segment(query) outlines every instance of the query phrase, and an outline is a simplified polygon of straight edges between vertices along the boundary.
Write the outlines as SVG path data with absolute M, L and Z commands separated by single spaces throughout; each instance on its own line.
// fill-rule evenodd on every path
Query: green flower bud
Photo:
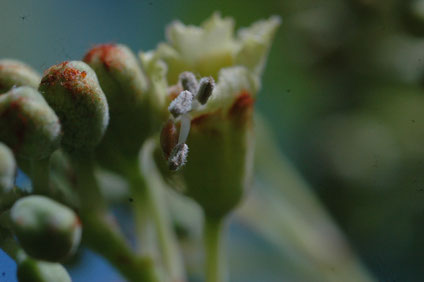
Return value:
M 9 91 L 12 87 L 17 86 L 29 86 L 36 89 L 39 84 L 41 79 L 39 74 L 29 66 L 21 62 L 14 60 L 4 59 L 0 61 L 0 94 Z
M 17 156 L 28 159 L 41 159 L 49 156 L 52 152 L 58 148 L 61 136 L 61 127 L 57 116 L 44 100 L 42 96 L 34 88 L 24 86 L 22 87 L 14 88 L 5 94 L 0 96 L 0 140 L 7 144 L 14 152 Z
M 18 282 L 71 282 L 71 279 L 65 268 L 61 264 L 55 263 L 51 263 L 47 262 L 37 261 L 28 257 L 18 264 L 17 271 Z
M 11 209 L 11 218 L 13 230 L 19 242 L 27 254 L 37 259 L 55 262 L 60 261 L 73 254 L 79 244 L 81 236 L 81 224 L 79 218 L 71 209 L 48 198 L 43 196 L 34 195 L 23 198 L 17 201 Z
M 84 61 L 91 66 L 96 73 L 102 88 L 107 98 L 110 112 L 110 120 L 109 127 L 104 138 L 97 149 L 97 158 L 103 166 L 116 171 L 122 169 L 122 162 L 131 159 L 136 158 L 143 142 L 150 135 L 151 131 L 150 112 L 147 99 L 147 82 L 141 69 L 137 58 L 128 47 L 120 44 L 104 44 L 93 47 L 84 57 Z
M 0 143 L 0 195 L 1 195 L 8 192 L 9 190 L 13 188 L 16 171 L 16 162 L 11 150 L 5 145 L 2 143 Z
M 83 62 L 77 61 L 71 61 L 52 66 L 45 72 L 40 85 L 39 90 L 58 116 L 61 123 L 64 134 L 62 141 L 62 145 L 67 149 L 74 150 L 91 151 L 100 141 L 103 136 L 109 121 L 108 105 L 95 73 L 88 65 Z

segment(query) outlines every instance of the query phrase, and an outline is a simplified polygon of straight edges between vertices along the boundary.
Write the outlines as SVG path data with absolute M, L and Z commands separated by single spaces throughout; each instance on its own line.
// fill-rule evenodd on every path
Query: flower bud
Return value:
M 99 145 L 96 156 L 101 165 L 115 171 L 122 169 L 122 162 L 131 158 L 136 158 L 143 142 L 151 134 L 150 112 L 147 102 L 147 84 L 146 79 L 141 69 L 137 58 L 128 47 L 120 44 L 104 44 L 93 47 L 85 56 L 84 61 L 91 66 L 96 73 L 100 84 L 107 98 L 110 112 L 110 121 L 108 129 L 102 141 Z M 115 149 L 119 147 L 119 151 Z
M 17 269 L 17 277 L 20 282 L 71 282 L 71 279 L 65 268 L 61 264 L 39 261 L 26 257 L 23 261 L 18 264 Z
M 69 208 L 46 197 L 33 195 L 23 198 L 17 201 L 11 209 L 11 218 L 13 230 L 19 242 L 27 254 L 37 259 L 54 262 L 60 261 L 66 258 L 74 252 L 79 244 L 81 236 L 81 224 L 79 219 L 75 213 Z
M 108 105 L 95 73 L 88 65 L 83 62 L 77 61 L 71 61 L 52 66 L 45 73 L 41 81 L 39 90 L 58 116 L 64 133 L 62 141 L 62 145 L 69 150 L 74 150 L 91 151 L 100 141 L 103 136 L 109 121 Z
M 2 143 L 0 143 L 0 195 L 1 195 L 9 191 L 13 188 L 15 178 L 16 170 L 16 162 L 11 150 L 5 145 Z
M 41 78 L 37 72 L 27 65 L 21 62 L 14 60 L 4 59 L 0 61 L 0 94 L 9 91 L 12 87 L 23 86 L 29 86 L 36 89 L 40 82 Z
M 52 152 L 58 148 L 61 136 L 61 127 L 57 116 L 44 100 L 42 96 L 34 89 L 30 87 L 25 86 L 14 88 L 5 94 L 0 96 L 0 140 L 7 144 L 14 152 L 17 156 L 28 159 L 41 159 L 49 156 Z

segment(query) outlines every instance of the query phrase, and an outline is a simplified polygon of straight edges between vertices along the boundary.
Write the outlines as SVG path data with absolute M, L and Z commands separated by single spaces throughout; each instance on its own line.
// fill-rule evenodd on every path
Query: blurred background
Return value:
M 235 18 L 238 27 L 246 26 L 259 19 L 280 14 L 283 23 L 275 39 L 264 75 L 262 89 L 257 99 L 257 110 L 263 116 L 276 139 L 279 148 L 296 169 L 303 181 L 308 184 L 345 236 L 353 251 L 378 281 L 423 281 L 424 273 L 424 67 L 424 1 L 394 0 L 274 0 L 246 1 L 142 0 L 138 1 L 120 0 L 73 1 L 57 0 L 0 0 L 0 58 L 17 58 L 26 62 L 41 72 L 52 65 L 67 60 L 79 60 L 92 45 L 107 42 L 123 43 L 131 47 L 133 51 L 153 49 L 165 37 L 164 28 L 171 20 L 179 19 L 187 24 L 199 24 L 215 11 Z M 227 240 L 231 281 L 302 281 L 302 276 L 286 264 L 290 256 L 274 246 L 272 242 L 240 221 L 232 220 Z M 74 281 L 123 281 L 100 257 L 84 249 L 68 268 Z M 0 281 L 16 281 L 14 263 L 0 252 Z M 117 214 L 123 218 L 128 218 L 128 211 L 118 207 Z M 282 178 L 280 186 L 287 185 Z M 194 276 L 192 281 L 201 281 Z

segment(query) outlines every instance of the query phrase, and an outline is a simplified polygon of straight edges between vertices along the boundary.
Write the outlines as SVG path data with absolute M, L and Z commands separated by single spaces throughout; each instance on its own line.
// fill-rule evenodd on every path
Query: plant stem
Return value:
M 206 218 L 204 230 L 204 236 L 206 255 L 206 282 L 223 282 L 222 255 L 222 242 L 221 242 L 223 230 L 223 221 L 220 219 L 216 219 Z
M 121 274 L 131 281 L 160 282 L 158 275 L 155 270 L 152 258 L 147 256 L 141 257 L 136 256 L 129 247 L 126 241 L 115 225 L 113 221 L 104 214 L 92 213 L 83 216 L 82 219 L 85 229 L 83 239 L 90 247 L 90 248 L 104 257 L 119 270 Z
M 172 224 L 167 212 L 163 189 L 165 185 L 161 177 L 153 160 L 154 160 L 155 138 L 151 138 L 146 141 L 143 146 L 141 152 L 141 159 L 142 175 L 138 169 L 138 176 L 144 180 L 147 186 L 147 193 L 151 211 L 156 228 L 163 259 L 165 267 L 169 274 L 172 281 L 186 281 L 186 277 L 182 258 L 178 248 L 177 240 L 172 228 Z
M 48 195 L 51 191 L 50 190 L 49 177 L 50 161 L 50 157 L 47 157 L 47 158 L 39 160 L 32 160 L 31 163 L 31 178 L 33 190 L 34 194 Z
M 107 208 L 94 175 L 94 162 L 91 154 L 85 154 L 83 155 L 72 155 L 71 158 L 76 173 L 77 183 L 76 188 L 80 202 L 80 216 L 83 223 L 83 240 L 95 251 L 104 257 L 113 265 L 130 281 L 135 281 L 158 282 L 159 280 L 153 266 L 153 261 L 151 257 L 139 257 L 134 254 L 119 229 L 119 227 L 107 213 Z
M 0 249 L 1 249 L 6 253 L 14 260 L 18 263 L 20 249 L 17 243 L 13 238 L 13 236 L 11 232 L 7 229 L 2 227 L 0 227 Z
M 132 205 L 135 221 L 135 225 L 137 237 L 137 246 L 139 254 L 147 254 L 155 256 L 157 251 L 155 245 L 153 225 L 152 204 L 151 204 L 147 185 L 145 180 L 139 170 L 138 163 L 134 163 L 128 170 L 128 174 L 127 178 L 129 182 L 132 196 Z

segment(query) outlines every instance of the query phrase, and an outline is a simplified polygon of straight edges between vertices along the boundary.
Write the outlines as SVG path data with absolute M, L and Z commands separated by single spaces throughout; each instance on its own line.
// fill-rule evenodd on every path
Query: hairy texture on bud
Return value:
M 65 268 L 60 264 L 56 263 L 52 263 L 40 261 L 37 261 L 28 257 L 18 264 L 17 271 L 17 275 L 19 282 L 71 282 L 71 279 Z
M 100 84 L 107 98 L 111 114 L 125 112 L 128 108 L 133 108 L 135 104 L 140 103 L 143 98 L 147 85 L 146 80 L 142 72 L 136 57 L 128 47 L 120 44 L 104 44 L 93 47 L 86 55 L 83 60 L 94 70 L 98 78 Z
M 21 62 L 15 60 L 7 59 L 2 59 L 0 62 L 0 94 L 9 91 L 13 87 L 24 86 L 28 86 L 36 89 L 40 82 L 41 78 L 39 74 L 29 66 Z
M 11 90 L 5 94 L 0 96 L 0 140 L 8 145 L 14 152 L 17 156 L 28 159 L 41 159 L 50 155 L 53 151 L 57 149 L 60 143 L 61 133 L 61 127 L 58 118 L 54 112 L 48 105 L 40 94 L 34 89 L 30 87 L 19 87 Z
M 11 218 L 13 230 L 19 242 L 27 254 L 34 258 L 47 261 L 56 262 L 65 259 L 75 251 L 79 244 L 81 236 L 81 224 L 79 218 L 71 209 L 44 196 L 28 196 L 17 201 L 11 209 Z
M 9 190 L 13 188 L 16 171 L 16 162 L 11 150 L 5 145 L 2 143 L 0 143 L 0 195 L 9 191 Z
M 198 87 L 198 83 L 196 78 L 194 74 L 191 72 L 184 72 L 180 74 L 179 79 L 180 82 L 183 89 L 189 91 L 194 94 L 195 93 L 196 93 Z
M 173 100 L 168 108 L 169 112 L 176 118 L 183 114 L 187 113 L 192 109 L 193 95 L 191 92 L 184 90 L 186 91 L 183 91 Z
M 145 139 L 151 134 L 152 130 L 150 115 L 150 111 L 146 95 L 147 83 L 137 58 L 129 48 L 120 44 L 104 44 L 93 47 L 84 57 L 84 61 L 91 66 L 96 73 L 100 84 L 108 100 L 110 115 L 110 119 L 109 128 L 100 144 L 96 149 L 96 158 L 102 166 L 114 171 L 120 171 L 123 166 L 122 162 L 137 158 L 140 149 Z
M 188 152 L 188 148 L 187 144 L 184 143 L 176 145 L 172 151 L 168 161 L 169 167 L 169 169 L 175 171 L 179 169 L 183 166 L 184 166 L 187 160 Z
M 83 62 L 77 61 L 71 61 L 52 66 L 45 73 L 42 79 L 39 89 L 43 96 L 59 117 L 64 135 L 62 141 L 62 145 L 69 150 L 74 150 L 91 151 L 99 143 L 103 136 L 108 125 L 109 119 L 108 105 L 95 73 L 88 65 Z
M 200 80 L 199 86 L 196 97 L 199 102 L 203 105 L 206 104 L 206 103 L 211 95 L 215 86 L 215 82 L 213 78 L 214 77 L 205 77 Z

